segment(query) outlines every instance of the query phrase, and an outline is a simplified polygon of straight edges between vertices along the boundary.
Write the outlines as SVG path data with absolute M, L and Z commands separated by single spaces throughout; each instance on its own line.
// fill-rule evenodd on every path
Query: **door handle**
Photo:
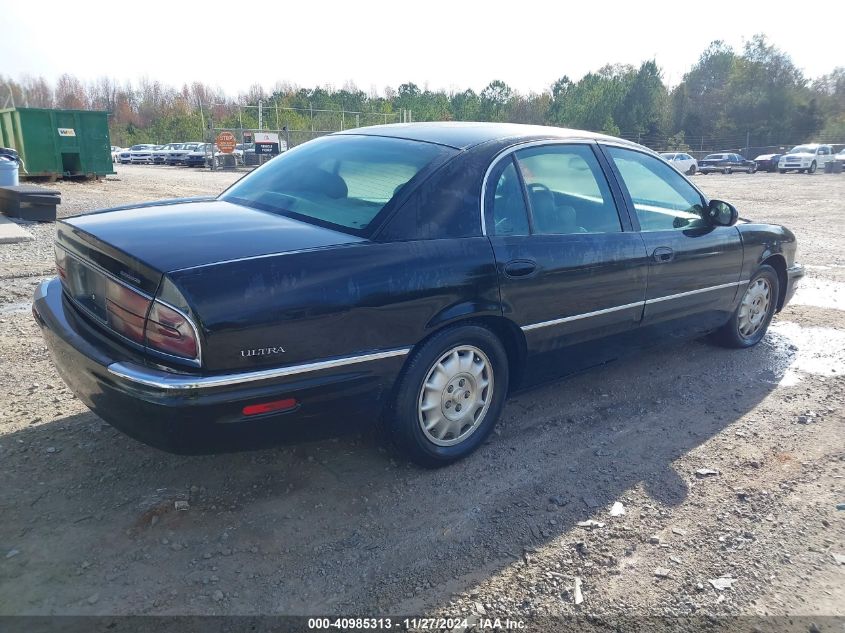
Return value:
M 674 252 L 672 248 L 664 246 L 659 247 L 655 248 L 652 254 L 654 260 L 658 263 L 666 263 L 671 262 L 674 258 Z
M 509 277 L 525 277 L 534 273 L 537 268 L 536 262 L 529 260 L 513 260 L 504 265 L 504 273 Z

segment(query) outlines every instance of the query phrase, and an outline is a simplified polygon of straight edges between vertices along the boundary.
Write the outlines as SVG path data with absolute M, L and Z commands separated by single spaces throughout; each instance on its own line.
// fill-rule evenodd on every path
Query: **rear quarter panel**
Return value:
M 204 341 L 203 355 L 205 368 L 210 371 L 286 365 L 366 352 L 412 346 L 434 330 L 471 315 L 500 314 L 498 287 L 492 250 L 486 237 L 384 243 L 368 242 L 220 263 L 168 273 L 168 277 L 176 284 L 199 319 Z M 248 355 L 242 351 L 269 347 L 284 348 L 284 352 L 267 355 Z

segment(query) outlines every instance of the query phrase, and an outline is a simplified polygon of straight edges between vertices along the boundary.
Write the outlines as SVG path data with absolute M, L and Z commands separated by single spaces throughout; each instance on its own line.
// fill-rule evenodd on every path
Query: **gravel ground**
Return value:
M 124 437 L 88 411 L 58 379 L 28 308 L 37 281 L 52 274 L 52 225 L 27 225 L 37 240 L 0 249 L 0 614 L 437 614 L 531 619 L 543 615 L 845 615 L 845 513 L 835 508 L 845 501 L 845 377 L 845 177 L 826 175 L 697 175 L 694 180 L 710 195 L 734 202 L 744 217 L 787 224 L 799 237 L 799 260 L 808 265 L 808 278 L 760 345 L 750 351 L 728 351 L 700 341 L 676 344 L 524 393 L 510 400 L 494 437 L 471 458 L 445 469 L 430 472 L 413 467 L 367 432 L 243 454 L 196 457 L 171 456 Z M 117 176 L 93 183 L 58 183 L 63 195 L 62 216 L 139 200 L 218 193 L 240 175 L 183 169 L 119 166 Z M 175 501 L 188 501 L 187 511 L 175 511 Z M 620 503 L 625 514 L 610 515 Z

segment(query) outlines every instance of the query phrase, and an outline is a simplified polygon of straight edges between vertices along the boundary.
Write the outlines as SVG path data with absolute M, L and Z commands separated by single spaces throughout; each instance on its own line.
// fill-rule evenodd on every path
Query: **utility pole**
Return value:
M 258 101 L 258 124 L 259 130 L 263 130 L 263 102 L 260 98 Z
M 747 129 L 746 138 L 746 147 L 745 158 L 749 160 L 750 148 L 750 133 Z

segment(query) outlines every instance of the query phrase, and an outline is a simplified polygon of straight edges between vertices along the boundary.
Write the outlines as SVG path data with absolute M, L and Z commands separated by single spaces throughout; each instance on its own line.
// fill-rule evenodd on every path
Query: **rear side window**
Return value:
M 496 166 L 496 171 L 492 173 L 490 181 L 496 183 L 492 192 L 488 194 L 489 203 L 492 209 L 492 228 L 491 233 L 495 235 L 528 235 L 529 231 L 527 212 L 522 186 L 512 159 L 508 159 Z M 498 179 L 494 179 L 497 172 L 499 174 Z
M 703 201 L 699 193 L 678 172 L 654 157 L 635 151 L 611 146 L 607 148 L 608 153 L 616 166 L 631 197 L 642 231 L 651 231 L 687 229 L 705 226 Z
M 333 228 L 345 232 L 367 237 L 377 228 L 379 215 L 403 189 L 423 177 L 444 160 L 455 154 L 456 150 L 433 144 L 386 137 L 337 135 L 311 141 L 279 156 L 241 180 L 223 194 L 222 199 Z

